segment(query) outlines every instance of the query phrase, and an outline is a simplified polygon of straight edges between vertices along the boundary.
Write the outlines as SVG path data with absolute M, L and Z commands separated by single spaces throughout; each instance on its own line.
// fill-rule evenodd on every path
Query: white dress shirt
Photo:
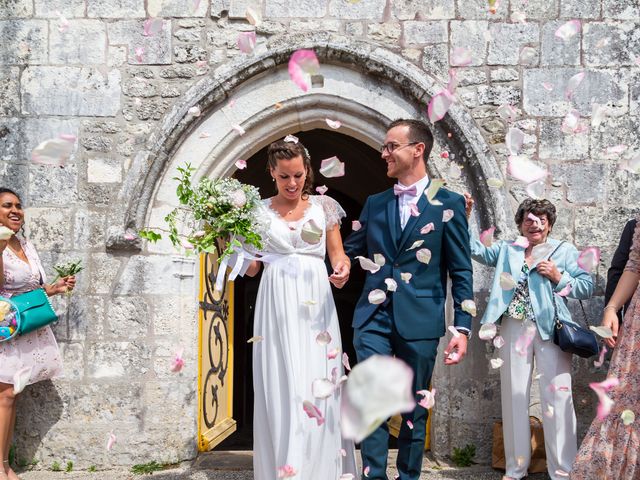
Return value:
M 411 215 L 411 210 L 410 205 L 415 204 L 419 201 L 420 197 L 424 192 L 429 182 L 429 178 L 427 174 L 425 177 L 411 185 L 405 185 L 398 181 L 398 185 L 405 188 L 416 187 L 416 195 L 406 194 L 400 195 L 398 196 L 399 214 L 401 228 L 404 229 Z

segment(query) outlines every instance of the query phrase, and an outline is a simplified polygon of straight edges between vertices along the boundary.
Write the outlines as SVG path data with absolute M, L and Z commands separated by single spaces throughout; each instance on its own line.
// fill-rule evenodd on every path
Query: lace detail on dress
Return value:
M 627 270 L 631 271 L 635 273 L 640 273 L 640 214 L 636 218 L 637 223 L 634 232 L 632 246 L 629 254 L 629 258 L 625 267 L 625 271 Z
M 326 219 L 326 229 L 328 230 L 332 229 L 336 225 L 341 225 L 341 219 L 345 217 L 346 213 L 337 201 L 327 195 L 311 196 L 312 201 L 317 201 L 324 211 Z

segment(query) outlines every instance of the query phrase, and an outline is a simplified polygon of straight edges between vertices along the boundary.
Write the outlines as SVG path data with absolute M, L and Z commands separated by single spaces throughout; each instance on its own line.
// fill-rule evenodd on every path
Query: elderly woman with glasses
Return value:
M 499 241 L 487 246 L 472 236 L 471 243 L 472 258 L 483 264 L 495 267 L 492 290 L 481 324 L 498 323 L 504 344 L 498 351 L 503 363 L 500 369 L 503 427 L 506 464 L 506 479 L 519 479 L 526 476 L 531 457 L 529 411 L 530 393 L 534 360 L 538 371 L 548 472 L 553 480 L 566 477 L 577 451 L 576 421 L 571 388 L 571 354 L 564 352 L 552 342 L 555 310 L 560 320 L 571 321 L 570 313 L 560 295 L 578 299 L 587 299 L 593 294 L 594 284 L 590 274 L 577 265 L 578 251 L 574 246 L 549 237 L 556 219 L 556 207 L 547 200 L 527 199 L 521 203 L 515 215 L 515 221 L 521 237 L 514 241 Z M 473 200 L 467 193 L 467 216 L 472 212 Z

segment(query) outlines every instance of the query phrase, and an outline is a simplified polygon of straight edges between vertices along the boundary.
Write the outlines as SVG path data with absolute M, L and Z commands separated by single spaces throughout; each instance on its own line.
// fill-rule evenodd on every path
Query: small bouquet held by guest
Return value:
M 56 276 L 51 283 L 54 284 L 60 279 L 65 279 L 69 277 L 73 277 L 83 270 L 82 261 L 80 260 L 74 261 L 76 262 L 71 261 L 57 265 L 52 268 L 56 271 Z M 67 288 L 66 295 L 69 296 L 72 294 L 72 290 Z
M 0 342 L 8 341 L 15 337 L 18 333 L 19 321 L 19 312 L 13 302 L 0 296 Z
M 244 246 L 249 246 L 258 250 L 262 250 L 262 238 L 267 227 L 257 213 L 260 196 L 257 188 L 232 178 L 212 179 L 204 177 L 194 186 L 191 175 L 195 169 L 188 164 L 178 168 L 180 175 L 174 179 L 179 182 L 176 192 L 181 205 L 168 214 L 164 219 L 168 227 L 168 237 L 173 246 L 186 252 L 205 253 L 218 253 L 221 273 L 225 271 L 228 264 L 233 268 L 229 280 L 235 279 L 244 262 Z M 158 229 L 150 228 L 139 231 L 140 237 L 156 243 L 162 237 Z M 221 286 L 220 278 L 215 287 Z

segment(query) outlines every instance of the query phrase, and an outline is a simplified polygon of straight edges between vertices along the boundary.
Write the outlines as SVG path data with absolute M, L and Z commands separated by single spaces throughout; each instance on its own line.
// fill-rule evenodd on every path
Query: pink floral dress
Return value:
M 603 421 L 595 419 L 582 443 L 572 469 L 571 479 L 581 480 L 620 479 L 640 479 L 640 302 L 640 284 L 627 311 L 618 336 L 620 343 L 614 351 L 607 377 L 617 377 L 621 383 L 610 392 L 609 396 L 614 402 L 611 412 Z M 625 270 L 640 273 L 640 215 L 634 232 L 633 243 Z M 629 425 L 624 425 L 621 415 L 624 410 L 631 410 L 635 415 L 635 421 Z
M 51 328 L 47 326 L 28 334 L 16 337 L 10 341 L 0 342 L 0 383 L 10 384 L 14 383 L 13 377 L 15 372 L 24 367 L 31 366 L 32 372 L 28 384 L 32 384 L 42 380 L 62 376 L 63 368 L 59 349 Z M 43 268 L 38 255 L 33 245 L 25 239 L 20 238 L 21 244 L 29 263 L 23 262 L 8 246 L 3 252 L 4 278 L 4 284 L 0 289 L 0 296 L 8 298 L 19 294 L 28 292 L 41 287 L 39 279 L 46 280 Z

